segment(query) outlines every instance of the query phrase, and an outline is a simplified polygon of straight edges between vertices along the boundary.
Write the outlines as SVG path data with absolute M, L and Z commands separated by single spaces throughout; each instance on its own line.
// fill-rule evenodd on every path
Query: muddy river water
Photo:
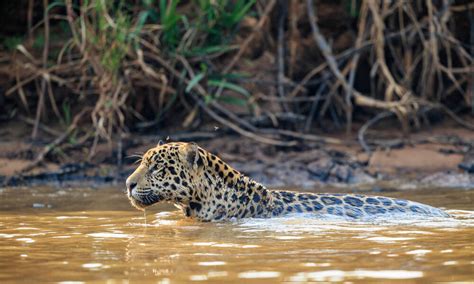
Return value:
M 143 213 L 131 208 L 122 190 L 118 187 L 97 189 L 59 188 L 0 188 L 0 283 L 21 282 L 29 283 L 48 282 L 105 282 L 110 283 L 145 282 L 168 283 L 197 281 L 222 282 L 269 282 L 344 281 L 349 282 L 386 281 L 395 282 L 474 281 L 474 191 L 439 189 L 382 192 L 377 194 L 414 200 L 445 208 L 454 219 L 406 220 L 381 219 L 370 222 L 348 222 L 340 220 L 320 220 L 301 215 L 270 219 L 253 219 L 216 223 L 200 223 L 186 219 L 170 205 L 158 205 L 146 211 L 146 221 Z

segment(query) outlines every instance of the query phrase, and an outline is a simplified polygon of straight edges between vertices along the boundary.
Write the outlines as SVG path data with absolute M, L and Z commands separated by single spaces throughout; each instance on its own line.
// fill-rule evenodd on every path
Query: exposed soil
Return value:
M 218 155 L 237 169 L 270 186 L 279 187 L 293 186 L 311 188 L 327 185 L 349 186 L 365 184 L 371 187 L 382 182 L 390 182 L 394 187 L 403 184 L 407 188 L 414 186 L 458 187 L 474 189 L 474 133 L 452 123 L 444 123 L 432 129 L 421 130 L 410 135 L 409 139 L 393 138 L 394 129 L 377 130 L 371 133 L 372 139 L 377 136 L 378 146 L 372 144 L 372 153 L 365 153 L 357 142 L 355 133 L 347 138 L 344 133 L 331 136 L 340 139 L 345 143 L 323 145 L 315 143 L 305 143 L 297 147 L 281 148 L 259 144 L 251 140 L 230 134 L 223 134 L 216 137 L 216 131 L 193 133 L 185 133 L 169 135 L 171 140 L 194 141 L 203 147 Z M 84 161 L 85 149 L 76 149 L 72 146 L 66 149 L 67 153 L 58 153 L 54 151 L 37 167 L 19 176 L 20 171 L 30 164 L 47 143 L 31 142 L 27 139 L 30 130 L 13 122 L 0 130 L 3 139 L 0 143 L 0 181 L 11 186 L 36 184 L 79 185 L 93 186 L 113 182 L 122 183 L 136 166 L 135 161 L 139 158 L 130 156 L 143 153 L 158 142 L 160 137 L 140 136 L 135 135 L 124 138 L 122 142 L 123 158 L 119 164 L 117 145 L 100 144 L 94 157 L 87 163 L 76 161 Z

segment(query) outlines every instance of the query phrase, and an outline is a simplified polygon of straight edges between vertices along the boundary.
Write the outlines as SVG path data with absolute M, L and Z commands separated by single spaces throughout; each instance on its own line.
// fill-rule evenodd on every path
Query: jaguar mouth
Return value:
M 131 196 L 129 196 L 132 205 L 136 208 L 140 210 L 144 210 L 145 208 L 161 201 L 164 199 L 160 196 L 150 192 L 150 193 L 136 195 L 134 194 Z

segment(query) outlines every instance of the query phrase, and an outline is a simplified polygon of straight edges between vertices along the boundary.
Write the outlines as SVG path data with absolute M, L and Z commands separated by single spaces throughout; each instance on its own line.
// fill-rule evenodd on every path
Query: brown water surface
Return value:
M 351 223 L 340 220 L 319 220 L 302 215 L 271 219 L 255 219 L 218 223 L 200 223 L 186 219 L 170 205 L 158 205 L 147 211 L 147 225 L 143 213 L 131 208 L 121 189 L 92 189 L 9 188 L 0 190 L 0 283 L 19 282 L 36 283 L 41 282 L 92 281 L 121 283 L 125 280 L 136 282 L 172 282 L 209 281 L 219 283 L 225 280 L 237 282 L 250 281 L 280 282 L 335 281 L 365 282 L 369 280 L 414 282 L 451 281 L 474 281 L 474 192 L 464 190 L 414 190 L 402 192 L 390 192 L 384 195 L 409 199 L 447 208 L 453 219 L 407 220 L 380 219 L 372 222 Z

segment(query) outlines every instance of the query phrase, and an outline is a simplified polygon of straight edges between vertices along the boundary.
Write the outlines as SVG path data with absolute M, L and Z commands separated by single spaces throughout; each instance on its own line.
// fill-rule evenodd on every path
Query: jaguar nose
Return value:
M 133 181 L 127 180 L 126 182 L 126 186 L 129 194 L 131 195 L 132 194 L 132 190 L 137 186 L 137 183 Z

